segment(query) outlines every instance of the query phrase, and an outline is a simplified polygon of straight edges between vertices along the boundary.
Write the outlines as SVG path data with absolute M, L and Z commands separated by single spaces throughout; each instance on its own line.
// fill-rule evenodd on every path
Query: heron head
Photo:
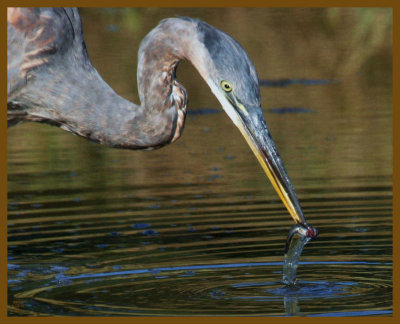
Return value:
M 307 225 L 298 199 L 275 146 L 264 118 L 261 106 L 261 99 L 257 74 L 254 66 L 247 54 L 238 42 L 223 32 L 199 20 L 197 27 L 199 38 L 205 49 L 203 55 L 207 56 L 207 71 L 202 73 L 212 91 L 219 101 L 226 112 L 245 138 L 293 219 L 298 224 Z

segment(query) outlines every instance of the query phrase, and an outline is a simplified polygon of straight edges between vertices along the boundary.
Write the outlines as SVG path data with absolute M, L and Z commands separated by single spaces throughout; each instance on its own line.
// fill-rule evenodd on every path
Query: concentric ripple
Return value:
M 340 303 L 341 309 L 334 315 L 338 316 L 348 313 L 361 313 L 368 309 L 368 314 L 391 314 L 391 305 L 384 296 L 391 297 L 391 281 L 376 277 L 390 273 L 391 265 L 383 263 L 329 262 L 322 264 L 315 262 L 302 263 L 303 270 L 302 278 L 295 287 L 284 286 L 281 281 L 272 281 L 281 270 L 282 263 L 256 263 L 204 265 L 118 271 L 106 273 L 88 273 L 84 275 L 68 275 L 57 272 L 39 284 L 42 288 L 29 290 L 15 294 L 16 300 L 24 300 L 22 310 L 33 305 L 40 315 L 46 315 L 46 308 L 61 314 L 65 313 L 75 315 L 89 314 L 102 315 L 222 315 L 227 314 L 246 315 L 321 315 L 330 313 Z M 323 281 L 306 280 L 310 276 L 325 278 L 329 277 L 337 278 L 338 271 L 346 270 L 340 281 L 329 280 Z M 364 272 L 368 272 L 372 277 L 365 276 Z M 355 282 L 354 278 L 364 278 Z M 378 292 L 381 298 L 375 299 Z M 363 296 L 361 304 L 359 296 Z M 69 297 L 73 291 L 73 298 Z

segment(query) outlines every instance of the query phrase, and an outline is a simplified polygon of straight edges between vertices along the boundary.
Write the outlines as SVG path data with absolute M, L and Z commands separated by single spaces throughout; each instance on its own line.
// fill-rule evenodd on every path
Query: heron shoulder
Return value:
M 12 47 L 18 47 L 20 52 L 25 53 L 25 64 L 27 60 L 34 61 L 34 60 L 43 62 L 46 61 L 55 54 L 68 52 L 72 48 L 79 51 L 83 50 L 83 57 L 87 57 L 84 43 L 80 17 L 77 8 L 8 8 L 7 14 L 8 28 L 8 49 L 12 51 Z

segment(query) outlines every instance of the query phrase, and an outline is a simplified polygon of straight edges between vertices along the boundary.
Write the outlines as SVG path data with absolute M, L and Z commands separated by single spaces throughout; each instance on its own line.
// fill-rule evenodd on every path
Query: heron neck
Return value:
M 137 79 L 139 96 L 141 103 L 141 108 L 144 119 L 152 123 L 147 126 L 152 128 L 153 132 L 160 128 L 162 123 L 164 131 L 170 134 L 169 143 L 174 141 L 179 138 L 182 132 L 186 114 L 187 102 L 187 97 L 185 89 L 176 79 L 176 70 L 180 61 L 185 58 L 182 41 L 176 32 L 170 34 L 164 29 L 159 26 L 154 29 L 145 37 L 141 43 L 138 55 Z
M 191 22 L 182 20 L 179 24 L 174 24 L 168 19 L 163 21 L 146 36 L 141 42 L 138 54 L 138 61 L 137 76 L 138 90 L 143 116 L 148 120 L 157 128 L 159 128 L 159 123 L 164 123 L 164 132 L 170 132 L 171 136 L 169 143 L 174 141 L 179 138 L 182 133 L 186 114 L 187 104 L 187 95 L 184 87 L 180 84 L 176 78 L 176 70 L 180 61 L 186 59 L 192 63 L 206 81 L 208 76 L 206 66 L 207 63 L 202 60 L 208 56 L 202 55 L 203 45 L 196 37 L 195 25 Z

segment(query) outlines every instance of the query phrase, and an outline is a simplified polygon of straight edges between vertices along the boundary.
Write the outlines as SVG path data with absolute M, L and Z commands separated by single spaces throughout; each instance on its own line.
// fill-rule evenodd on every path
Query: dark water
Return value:
M 381 31 L 382 41 L 369 44 L 363 33 L 371 30 L 378 33 L 375 23 L 391 17 L 390 10 L 344 10 L 276 9 L 241 10 L 237 9 L 205 10 L 193 9 L 82 10 L 89 54 L 102 75 L 121 95 L 138 102 L 136 91 L 136 51 L 140 39 L 162 18 L 178 14 L 200 17 L 232 34 L 248 51 L 259 73 L 265 117 L 309 221 L 321 234 L 306 246 L 300 259 L 297 288 L 287 288 L 282 283 L 283 251 L 292 221 L 247 145 L 189 63 L 183 63 L 177 74 L 189 92 L 190 108 L 183 137 L 176 143 L 157 151 L 147 152 L 117 150 L 94 144 L 50 126 L 26 123 L 8 130 L 8 315 L 80 315 L 97 316 L 152 315 L 188 315 L 343 316 L 392 314 L 392 191 L 391 44 L 386 31 Z

